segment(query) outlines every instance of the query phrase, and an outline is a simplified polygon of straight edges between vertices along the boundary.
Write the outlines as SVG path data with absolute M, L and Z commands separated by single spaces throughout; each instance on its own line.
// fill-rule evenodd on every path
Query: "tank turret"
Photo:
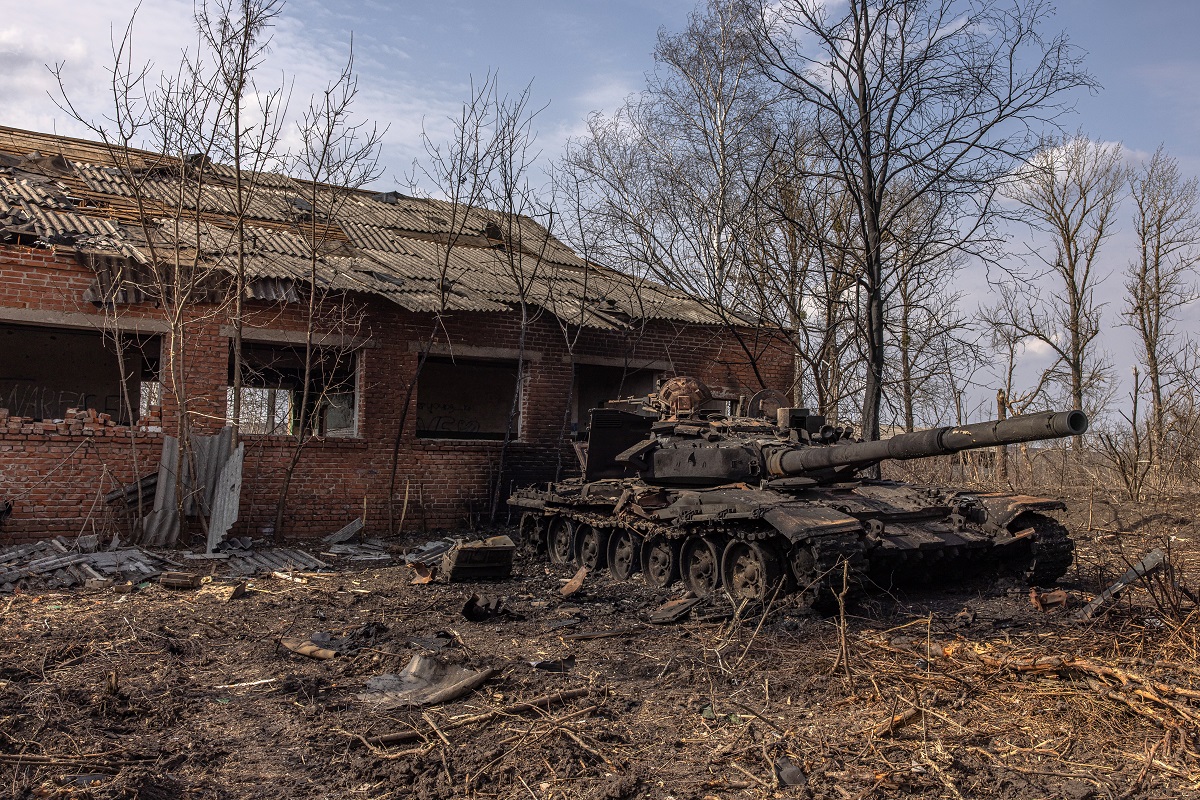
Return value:
M 734 414 L 712 409 L 710 390 L 694 378 L 679 377 L 667 381 L 652 395 L 613 402 L 592 411 L 587 441 L 577 445 L 583 477 L 514 493 L 509 503 L 523 508 L 522 535 L 542 547 L 553 562 L 607 569 L 623 581 L 640 571 L 649 585 L 664 588 L 680 578 L 699 597 L 761 601 L 782 591 L 797 592 L 813 601 L 829 594 L 831 575 L 847 575 L 860 584 L 892 585 L 960 577 L 973 571 L 1010 572 L 1042 585 L 1056 581 L 1070 566 L 1074 548 L 1064 527 L 1045 512 L 1063 508 L 1061 501 L 998 493 L 975 494 L 955 487 L 932 487 L 869 479 L 861 472 L 883 461 L 928 458 L 972 449 L 1081 435 L 1088 422 L 1082 411 L 1044 412 L 1001 420 L 908 433 L 877 441 L 856 441 L 853 428 L 829 425 L 823 416 L 788 406 L 782 394 L 768 389 L 739 404 Z
M 779 407 L 777 402 L 767 403 L 758 395 L 748 404 L 756 416 L 730 417 L 702 410 L 711 397 L 709 390 L 693 378 L 676 378 L 665 383 L 658 393 L 642 400 L 636 413 L 599 409 L 593 412 L 593 429 L 606 436 L 606 444 L 587 457 L 596 461 L 589 470 L 597 477 L 621 472 L 613 465 L 625 465 L 647 482 L 683 486 L 701 486 L 782 478 L 805 478 L 814 483 L 836 482 L 884 460 L 907 460 L 945 455 L 967 450 L 1078 435 L 1087 431 L 1088 420 L 1082 411 L 1047 412 L 961 426 L 951 426 L 898 435 L 874 442 L 851 441 L 852 431 L 827 425 L 824 417 L 802 408 Z M 624 449 L 614 453 L 612 441 L 626 443 L 635 436 L 640 437 Z M 624 438 L 613 434 L 620 427 L 624 415 Z M 651 422 L 649 414 L 658 414 L 658 422 Z M 598 463 L 607 456 L 613 463 Z

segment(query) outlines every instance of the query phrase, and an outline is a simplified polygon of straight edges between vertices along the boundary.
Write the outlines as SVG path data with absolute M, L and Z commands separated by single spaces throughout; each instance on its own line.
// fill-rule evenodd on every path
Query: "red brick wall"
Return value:
M 419 358 L 411 343 L 426 341 L 435 329 L 439 345 L 517 348 L 520 330 L 517 314 L 454 313 L 435 326 L 431 315 L 410 313 L 378 298 L 360 299 L 365 321 L 359 335 L 369 343 L 360 352 L 359 439 L 311 441 L 303 450 L 289 491 L 284 535 L 298 537 L 324 536 L 362 513 L 365 499 L 370 533 L 386 533 L 392 448 L 407 389 Z M 0 527 L 0 542 L 95 532 L 108 523 L 99 495 L 157 468 L 161 434 L 109 426 L 67 429 L 0 422 L 0 496 L 13 500 L 14 514 Z M 416 410 L 408 413 L 398 458 L 394 517 L 398 521 L 407 487 L 408 499 L 404 530 L 416 534 L 444 527 L 455 528 L 486 518 L 498 466 L 501 442 L 416 439 Z M 510 444 L 502 487 L 555 479 L 558 463 L 573 471 L 575 457 L 560 439 L 572 381 L 570 355 L 559 323 L 543 314 L 528 326 L 524 350 L 541 356 L 526 363 L 520 440 Z M 711 385 L 751 393 L 761 387 L 743 349 L 728 332 L 709 327 L 655 321 L 635 332 L 582 331 L 573 347 L 577 358 L 601 357 L 670 362 L 678 374 L 693 374 Z M 198 433 L 220 428 L 225 406 L 229 344 L 221 330 L 222 314 L 212 307 L 201 307 L 186 332 L 184 357 L 173 371 L 164 355 L 164 428 L 173 433 L 179 417 L 169 376 L 178 374 L 189 422 Z M 83 313 L 102 326 L 104 313 L 81 299 L 92 275 L 69 254 L 0 245 L 0 307 Z M 239 532 L 258 536 L 273 523 L 285 469 L 295 449 L 290 437 L 247 436 Z M 302 310 L 257 304 L 248 311 L 247 325 L 280 330 L 303 331 Z M 757 363 L 767 385 L 786 390 L 791 382 L 791 360 L 784 347 L 768 347 Z M 119 313 L 126 319 L 162 320 L 161 309 L 123 307 Z M 141 462 L 134 469 L 134 447 Z

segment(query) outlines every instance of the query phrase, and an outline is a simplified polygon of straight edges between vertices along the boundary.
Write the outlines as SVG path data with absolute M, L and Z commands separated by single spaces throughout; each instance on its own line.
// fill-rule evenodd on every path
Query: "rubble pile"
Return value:
M 129 427 L 121 424 L 107 413 L 99 413 L 93 408 L 84 409 L 68 408 L 63 419 L 46 420 L 36 419 L 12 415 L 8 409 L 0 407 L 0 428 L 11 434 L 19 434 L 48 433 L 66 435 L 107 435 L 128 434 Z M 161 412 L 158 407 L 151 407 L 151 416 L 139 421 L 139 428 L 145 430 L 155 430 L 161 428 Z

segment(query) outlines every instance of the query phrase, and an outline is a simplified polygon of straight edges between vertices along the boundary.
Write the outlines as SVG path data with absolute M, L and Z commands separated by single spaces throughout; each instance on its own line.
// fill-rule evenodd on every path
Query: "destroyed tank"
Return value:
M 788 406 L 782 394 L 769 390 L 755 394 L 735 416 L 702 410 L 711 393 L 697 380 L 673 377 L 647 398 L 614 402 L 592 410 L 587 440 L 576 444 L 582 477 L 516 491 L 507 502 L 522 509 L 520 535 L 556 563 L 603 569 L 622 582 L 640 572 L 649 586 L 664 589 L 679 580 L 701 599 L 726 594 L 736 602 L 762 602 L 789 592 L 802 593 L 801 602 L 823 601 L 848 588 L 911 585 L 984 573 L 1012 575 L 1041 586 L 1053 584 L 1071 565 L 1075 548 L 1064 526 L 1046 513 L 1065 508 L 1062 501 L 1007 493 L 985 493 L 867 478 L 863 473 L 883 461 L 927 458 L 972 449 L 1080 435 L 1088 428 L 1087 416 L 1080 411 L 1034 413 L 1001 420 L 900 434 L 880 441 L 856 441 L 850 428 L 830 426 L 821 415 Z

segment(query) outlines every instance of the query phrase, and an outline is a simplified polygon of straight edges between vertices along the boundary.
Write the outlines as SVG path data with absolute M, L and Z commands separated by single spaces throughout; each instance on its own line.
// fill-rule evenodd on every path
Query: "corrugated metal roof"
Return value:
M 496 212 L 392 193 L 339 190 L 274 173 L 253 174 L 243 195 L 248 219 L 244 240 L 248 298 L 297 303 L 304 296 L 298 286 L 313 280 L 322 288 L 376 294 L 412 311 L 507 311 L 524 301 L 571 323 L 604 330 L 621 329 L 640 319 L 665 319 L 713 325 L 720 321 L 694 301 L 671 289 L 589 265 L 531 217 L 517 217 L 512 224 Z M 162 254 L 181 250 L 205 266 L 229 273 L 236 267 L 236 195 L 232 168 L 190 157 L 186 162 L 137 150 L 127 154 L 136 172 L 130 175 L 118 168 L 104 144 L 0 127 L 0 184 L 0 232 L 35 234 L 45 242 L 96 252 L 118 253 L 132 263 L 150 261 L 148 235 Z M 111 302 L 138 299 L 134 274 L 99 276 L 93 292 Z M 311 243 L 314 214 L 319 242 Z

